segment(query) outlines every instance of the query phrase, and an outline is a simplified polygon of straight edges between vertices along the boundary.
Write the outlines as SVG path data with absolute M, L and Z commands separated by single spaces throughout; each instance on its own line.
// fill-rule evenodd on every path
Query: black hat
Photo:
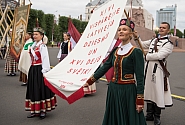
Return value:
M 119 25 L 119 26 L 124 25 L 125 25 L 131 28 L 132 30 L 133 32 L 134 30 L 135 24 L 133 23 L 134 22 L 128 19 L 121 19 Z
M 32 32 L 28 31 L 27 34 L 32 35 Z

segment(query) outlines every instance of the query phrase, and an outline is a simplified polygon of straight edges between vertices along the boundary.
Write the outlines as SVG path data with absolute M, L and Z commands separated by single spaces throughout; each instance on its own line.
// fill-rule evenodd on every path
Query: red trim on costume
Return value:
M 52 91 L 53 92 L 62 98 L 66 100 L 67 100 L 68 103 L 71 104 L 84 96 L 83 86 L 78 90 L 72 94 L 68 97 L 67 97 L 56 88 L 44 77 L 44 79 L 45 85 L 49 87 Z
M 42 64 L 41 55 L 40 50 L 39 52 L 40 45 L 42 45 L 41 43 L 39 46 L 34 49 L 35 53 L 38 58 L 38 60 L 35 60 L 32 54 L 30 54 L 31 56 L 32 64 L 30 65 L 33 65 Z
M 144 105 L 144 99 L 138 99 L 138 97 L 136 100 L 136 104 L 139 105 Z
M 43 101 L 39 101 L 31 102 L 31 100 L 29 100 L 29 99 L 25 101 L 25 110 L 27 111 L 31 111 L 31 113 L 38 113 L 43 112 L 50 111 L 54 109 L 55 109 L 56 105 L 56 96 L 52 97 L 51 99 L 47 99 Z M 46 101 L 47 100 L 49 101 Z
M 90 85 L 92 85 L 95 81 L 91 79 L 93 78 L 90 77 L 86 82 Z

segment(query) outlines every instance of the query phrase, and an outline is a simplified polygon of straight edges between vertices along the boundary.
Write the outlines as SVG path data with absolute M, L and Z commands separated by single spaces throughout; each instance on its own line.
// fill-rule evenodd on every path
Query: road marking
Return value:
M 177 95 L 171 94 L 172 97 L 176 99 L 179 99 L 185 101 L 185 97 Z M 100 80 L 107 81 L 105 78 L 100 78 Z

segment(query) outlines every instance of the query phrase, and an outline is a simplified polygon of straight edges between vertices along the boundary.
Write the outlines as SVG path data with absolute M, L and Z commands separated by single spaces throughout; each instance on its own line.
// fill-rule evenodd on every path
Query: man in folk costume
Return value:
M 168 107 L 173 105 L 170 88 L 169 81 L 169 73 L 166 68 L 167 61 L 166 60 L 168 56 L 172 53 L 173 49 L 173 44 L 169 39 L 168 34 L 170 31 L 170 26 L 167 22 L 163 22 L 160 24 L 159 31 L 159 35 L 155 38 L 151 40 L 141 42 L 143 48 L 149 48 L 148 52 L 146 55 L 145 80 L 145 87 L 144 98 L 146 102 L 147 100 L 147 108 L 146 113 L 147 111 L 146 120 L 149 121 L 153 121 L 154 119 L 154 125 L 159 125 L 161 124 L 160 119 L 161 109 L 165 109 L 165 107 Z M 135 37 L 137 40 L 138 36 L 136 32 Z
M 8 73 L 7 76 L 15 76 L 16 75 L 15 72 L 17 72 L 18 68 L 18 65 L 14 58 L 11 56 L 10 51 L 10 47 L 9 47 L 11 43 L 12 31 L 12 29 L 10 29 L 8 36 L 8 38 L 7 43 L 8 41 L 7 46 L 8 52 L 6 58 L 5 67 L 4 72 L 7 72 Z
M 18 63 L 18 68 L 20 72 L 20 76 L 19 81 L 24 83 L 21 85 L 23 86 L 27 85 L 27 79 L 28 73 L 30 66 L 30 64 L 31 60 L 30 55 L 28 51 L 28 47 L 31 46 L 32 46 L 33 42 L 34 43 L 32 38 L 32 34 L 31 32 L 27 32 L 25 36 L 25 41 L 26 41 L 22 51 L 20 55 L 19 64 Z

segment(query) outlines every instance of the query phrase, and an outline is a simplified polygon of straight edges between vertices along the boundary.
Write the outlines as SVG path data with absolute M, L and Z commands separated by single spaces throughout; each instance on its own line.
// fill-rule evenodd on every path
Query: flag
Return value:
M 10 53 L 16 61 L 17 63 L 19 60 L 19 58 L 25 42 L 25 36 L 27 28 L 28 20 L 29 15 L 30 11 L 31 4 L 28 5 L 19 7 L 18 6 L 15 10 L 14 19 L 14 24 L 13 28 L 12 37 L 10 45 Z
M 70 41 L 72 42 L 73 46 L 74 47 L 79 40 L 81 36 L 81 35 L 74 25 L 73 24 L 70 18 L 69 17 L 68 26 L 68 32 L 69 32 L 71 36 Z

